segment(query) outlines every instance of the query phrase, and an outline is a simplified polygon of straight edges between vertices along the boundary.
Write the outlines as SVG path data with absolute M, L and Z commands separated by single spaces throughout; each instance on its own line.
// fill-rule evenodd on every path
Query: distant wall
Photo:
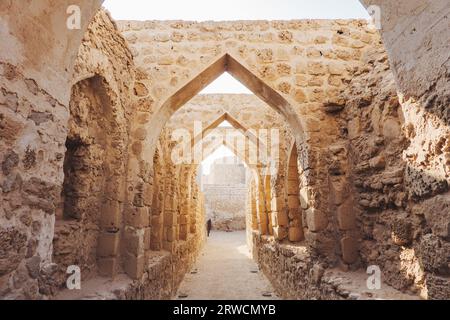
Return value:
M 207 218 L 212 219 L 214 229 L 217 230 L 229 231 L 246 230 L 246 199 L 248 187 L 245 182 L 246 180 L 246 170 L 243 164 L 230 164 L 230 162 L 223 163 L 217 162 L 212 167 L 211 173 L 206 180 L 208 183 L 203 186 L 203 192 L 205 196 L 205 201 Z

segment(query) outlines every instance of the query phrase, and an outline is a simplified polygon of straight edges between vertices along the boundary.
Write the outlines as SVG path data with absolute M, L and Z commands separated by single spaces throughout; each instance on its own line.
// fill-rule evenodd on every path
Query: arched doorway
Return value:
M 53 259 L 59 266 L 61 272 L 65 274 L 66 268 L 72 265 L 79 266 L 83 281 L 98 274 L 112 276 L 120 269 L 118 261 L 123 204 L 125 195 L 124 178 L 126 158 L 125 142 L 127 138 L 125 124 L 120 117 L 120 107 L 111 100 L 106 80 L 98 75 L 78 83 L 73 87 L 70 108 L 69 130 L 66 143 L 66 152 L 64 162 L 64 181 L 60 205 L 57 212 L 56 220 Z

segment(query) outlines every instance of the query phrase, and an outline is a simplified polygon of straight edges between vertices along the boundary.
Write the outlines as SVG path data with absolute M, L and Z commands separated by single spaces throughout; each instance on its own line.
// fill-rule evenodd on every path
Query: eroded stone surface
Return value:
M 408 2 L 362 1 L 368 4 L 381 4 L 386 13 L 381 35 L 363 21 L 323 21 L 185 22 L 181 21 L 115 22 L 102 10 L 95 14 L 100 2 L 73 1 L 84 9 L 82 30 L 68 34 L 55 15 L 65 11 L 64 0 L 51 10 L 44 10 L 51 1 L 41 0 L 38 12 L 31 12 L 33 6 L 10 1 L 0 4 L 2 44 L 0 55 L 0 297 L 11 299 L 42 299 L 56 296 L 64 286 L 67 265 L 80 265 L 88 299 L 159 299 L 172 297 L 198 255 L 205 238 L 205 199 L 196 181 L 198 164 L 174 164 L 170 156 L 176 145 L 169 135 L 180 126 L 195 137 L 194 120 L 201 120 L 204 129 L 225 118 L 241 129 L 278 129 L 280 135 L 278 167 L 274 174 L 265 162 L 251 163 L 252 177 L 247 189 L 245 210 L 248 244 L 262 269 L 283 297 L 334 299 L 358 297 L 347 288 L 361 282 L 361 277 L 350 277 L 343 286 L 333 275 L 335 266 L 345 271 L 363 270 L 370 265 L 380 266 L 385 282 L 396 289 L 431 299 L 448 299 L 450 222 L 449 217 L 450 150 L 447 28 L 445 0 Z M 237 77 L 258 96 L 206 96 L 190 101 L 206 84 L 225 71 Z M 42 26 L 44 32 L 30 38 L 29 26 Z M 99 281 L 99 275 L 119 279 Z M 105 286 L 96 293 L 90 289 L 98 285 Z M 64 294 L 61 298 L 84 298 Z M 242 161 L 249 161 L 249 156 L 241 154 Z M 405 13 L 400 20 L 394 12 Z

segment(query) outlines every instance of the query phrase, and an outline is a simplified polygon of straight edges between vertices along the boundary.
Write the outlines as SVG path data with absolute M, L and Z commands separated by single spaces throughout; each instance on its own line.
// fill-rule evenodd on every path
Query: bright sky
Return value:
M 204 89 L 200 94 L 254 94 L 250 90 L 229 74 L 226 72 Z
M 277 20 L 304 19 L 369 18 L 368 14 L 358 0 L 220 0 L 164 0 L 160 1 L 138 0 L 105 0 L 104 5 L 116 20 L 185 20 L 204 21 L 213 20 L 217 21 L 226 20 Z

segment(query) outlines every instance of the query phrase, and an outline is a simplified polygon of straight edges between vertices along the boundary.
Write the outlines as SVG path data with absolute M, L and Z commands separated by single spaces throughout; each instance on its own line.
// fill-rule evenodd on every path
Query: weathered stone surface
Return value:
M 204 240 L 205 198 L 196 180 L 198 164 L 178 165 L 171 162 L 171 130 L 199 119 L 207 126 L 231 112 L 240 129 L 277 129 L 280 135 L 278 169 L 271 173 L 265 161 L 251 164 L 252 176 L 241 198 L 247 197 L 247 206 L 242 205 L 237 224 L 250 230 L 247 234 L 262 267 L 290 296 L 306 298 L 347 298 L 351 295 L 325 276 L 323 259 L 332 267 L 338 260 L 334 255 L 340 251 L 346 268 L 359 261 L 383 266 L 387 282 L 402 290 L 427 291 L 430 299 L 448 298 L 448 247 L 450 232 L 448 197 L 450 156 L 448 50 L 449 37 L 447 20 L 440 16 L 448 7 L 447 1 L 418 2 L 421 11 L 409 1 L 378 1 L 383 11 L 380 35 L 363 21 L 334 21 L 144 22 L 130 21 L 114 22 L 103 10 L 94 15 L 101 1 L 75 0 L 83 15 L 81 31 L 74 33 L 59 25 L 61 12 L 66 12 L 67 1 L 39 0 L 38 8 L 14 0 L 0 8 L 4 31 L 0 56 L 0 297 L 37 299 L 54 294 L 64 285 L 66 266 L 80 265 L 84 281 L 100 275 L 113 275 L 124 271 L 136 281 L 120 294 L 122 298 L 170 298 L 197 255 Z M 182 111 L 181 107 L 214 78 L 227 71 L 244 83 L 264 102 L 244 95 L 200 98 Z M 277 241 L 303 241 L 303 227 L 307 236 L 305 250 L 281 246 Z M 244 162 L 250 159 L 247 148 L 240 156 Z M 30 37 L 30 27 L 43 31 Z M 153 252 L 165 248 L 169 253 Z
M 27 238 L 25 234 L 20 233 L 17 229 L 11 228 L 6 229 L 2 228 L 0 230 L 0 276 L 6 275 L 17 268 L 21 262 L 25 258 L 26 250 L 26 244 Z
M 445 239 L 450 240 L 450 197 L 447 195 L 442 195 L 428 200 L 423 203 L 423 205 L 417 207 L 415 210 L 418 213 L 424 215 L 428 225 L 430 226 L 434 234 Z
M 436 236 L 429 234 L 424 236 L 423 236 L 420 242 L 418 251 L 420 263 L 426 271 L 435 272 L 442 275 L 450 275 L 449 256 L 450 258 L 450 243 L 443 241 Z

